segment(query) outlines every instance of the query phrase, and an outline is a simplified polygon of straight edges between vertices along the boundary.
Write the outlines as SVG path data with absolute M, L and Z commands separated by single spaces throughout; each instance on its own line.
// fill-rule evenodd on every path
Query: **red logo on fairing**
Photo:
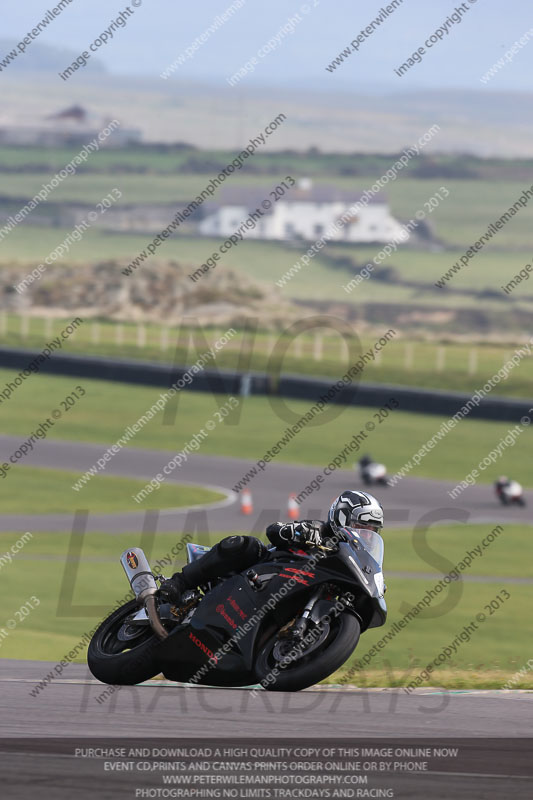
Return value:
M 248 615 L 242 610 L 238 604 L 233 598 L 234 597 L 230 596 L 226 599 L 235 612 L 237 612 L 241 619 L 246 619 Z
M 309 582 L 302 576 L 306 576 L 310 578 L 315 578 L 315 573 L 300 569 L 289 567 L 284 567 L 285 572 L 280 573 L 280 577 L 284 577 L 289 578 L 303 585 L 308 586 Z
M 126 556 L 127 562 L 129 566 L 131 569 L 135 569 L 138 567 L 139 563 L 137 555 L 133 552 L 129 551 Z
M 191 632 L 190 631 L 189 637 L 197 647 L 203 651 L 208 657 L 212 659 L 217 663 L 219 661 L 216 657 L 208 647 Z
M 220 614 L 231 627 L 235 630 L 238 628 L 237 624 L 229 614 L 227 613 L 223 604 L 218 604 L 216 608 L 216 612 Z
M 314 572 L 310 572 L 302 569 L 298 569 L 290 567 L 285 567 L 285 571 L 287 572 L 291 572 L 296 574 L 308 576 L 308 577 L 312 578 L 316 577 Z

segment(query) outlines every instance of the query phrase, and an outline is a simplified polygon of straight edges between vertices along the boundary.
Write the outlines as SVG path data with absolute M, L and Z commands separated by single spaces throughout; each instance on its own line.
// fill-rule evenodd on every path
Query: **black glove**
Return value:
M 172 578 L 164 580 L 160 585 L 159 592 L 159 597 L 164 601 L 176 606 L 180 604 L 181 599 L 183 592 L 188 588 L 184 586 L 180 575 L 177 573 Z
M 312 521 L 300 521 L 302 522 L 287 523 L 283 525 L 279 532 L 280 538 L 286 541 L 309 546 L 316 546 L 322 544 L 322 536 L 321 531 L 324 523 Z

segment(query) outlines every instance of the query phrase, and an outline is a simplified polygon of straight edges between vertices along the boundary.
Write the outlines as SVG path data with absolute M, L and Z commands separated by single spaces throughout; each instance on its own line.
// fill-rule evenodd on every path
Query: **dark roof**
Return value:
M 289 189 L 283 199 L 289 202 L 304 202 L 323 203 L 342 202 L 349 206 L 361 199 L 363 193 L 359 191 L 350 191 L 342 189 L 330 184 L 314 184 L 308 189 L 302 189 L 298 185 Z M 274 189 L 276 184 L 273 180 L 272 183 L 250 187 L 223 186 L 219 189 L 215 205 L 218 207 L 228 205 L 241 205 L 252 208 L 258 205 L 264 200 L 272 199 L 270 194 Z M 382 204 L 387 202 L 385 195 L 380 193 L 370 198 L 370 203 Z
M 88 117 L 88 113 L 86 109 L 79 105 L 75 105 L 73 106 L 53 114 L 47 117 L 47 119 L 73 119 L 79 121 L 85 121 Z

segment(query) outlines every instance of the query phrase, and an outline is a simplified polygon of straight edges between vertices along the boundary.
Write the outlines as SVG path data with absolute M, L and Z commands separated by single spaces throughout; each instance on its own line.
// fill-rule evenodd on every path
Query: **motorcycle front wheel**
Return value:
M 93 676 L 104 683 L 115 685 L 134 685 L 150 679 L 160 672 L 156 651 L 160 643 L 149 626 L 134 626 L 128 621 L 138 610 L 138 603 L 133 600 L 118 609 L 103 621 L 93 636 L 89 645 L 87 658 L 89 668 Z
M 270 637 L 259 652 L 256 662 L 256 675 L 259 683 L 268 691 L 299 691 L 315 684 L 329 676 L 345 663 L 356 647 L 360 636 L 360 625 L 358 620 L 352 613 L 344 612 L 327 624 L 327 630 L 319 630 L 317 625 L 317 635 L 312 637 L 313 630 L 303 638 L 304 645 L 299 644 L 289 637 L 282 637 L 278 631 Z M 306 639 L 311 640 L 305 645 Z

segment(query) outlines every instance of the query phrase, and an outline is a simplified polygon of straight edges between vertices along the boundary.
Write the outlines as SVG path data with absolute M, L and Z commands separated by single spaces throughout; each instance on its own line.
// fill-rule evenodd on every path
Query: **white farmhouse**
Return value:
M 315 185 L 306 178 L 289 190 L 285 190 L 285 195 L 275 202 L 272 193 L 273 185 L 253 188 L 229 187 L 221 191 L 219 202 L 206 204 L 204 208 L 204 217 L 198 224 L 199 233 L 204 236 L 215 237 L 227 237 L 234 233 L 248 216 L 258 209 L 263 213 L 255 228 L 246 229 L 245 238 L 288 241 L 293 240 L 314 241 L 319 238 L 352 207 L 361 199 L 360 195 L 340 189 L 331 185 Z M 395 239 L 407 240 L 403 227 L 392 215 L 385 197 L 376 194 L 367 205 L 362 207 L 331 237 L 332 241 L 363 243 L 385 243 Z M 271 208 L 265 211 L 261 203 L 266 200 L 272 202 Z

